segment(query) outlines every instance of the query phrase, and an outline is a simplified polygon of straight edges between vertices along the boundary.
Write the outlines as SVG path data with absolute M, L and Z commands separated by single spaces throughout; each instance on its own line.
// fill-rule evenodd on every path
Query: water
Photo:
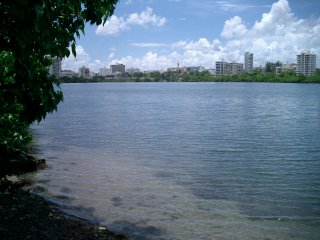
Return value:
M 58 111 L 47 117 L 46 121 L 32 127 L 37 155 L 46 158 L 49 167 L 37 174 L 34 190 L 59 204 L 67 212 L 99 222 L 114 230 L 128 234 L 131 239 L 172 239 L 176 240 L 213 239 L 319 239 L 320 235 L 320 85 L 253 83 L 111 83 L 107 84 L 66 84 L 62 86 L 65 98 Z

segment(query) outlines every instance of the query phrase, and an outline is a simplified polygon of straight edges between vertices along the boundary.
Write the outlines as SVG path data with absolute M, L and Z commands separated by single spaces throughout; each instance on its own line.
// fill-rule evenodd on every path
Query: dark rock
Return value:
M 0 239 L 22 240 L 25 239 L 51 239 L 56 240 L 60 239 L 81 240 L 87 239 L 98 240 L 124 240 L 128 238 L 124 235 L 112 233 L 105 228 L 82 219 L 65 214 L 58 210 L 53 204 L 49 204 L 46 200 L 40 197 L 21 190 L 19 190 L 11 194 L 0 192 L 0 216 L 4 216 L 0 218 Z

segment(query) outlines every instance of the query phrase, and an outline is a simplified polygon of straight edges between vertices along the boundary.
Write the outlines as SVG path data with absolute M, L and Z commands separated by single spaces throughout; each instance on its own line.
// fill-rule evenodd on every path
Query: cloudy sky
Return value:
M 215 62 L 221 60 L 243 62 L 243 56 L 246 51 L 254 52 L 254 66 L 264 65 L 266 61 L 296 62 L 296 55 L 305 49 L 317 54 L 317 66 L 320 67 L 320 0 L 314 0 L 163 0 L 120 0 L 114 14 L 104 26 L 87 26 L 85 36 L 81 36 L 77 44 L 77 58 L 71 57 L 63 61 L 62 68 L 78 71 L 79 67 L 86 66 L 97 73 L 101 67 L 107 67 L 114 63 L 124 63 L 127 68 L 137 67 L 143 70 L 165 70 L 169 67 L 176 66 L 178 61 L 183 66 L 202 66 L 208 68 L 215 68 Z

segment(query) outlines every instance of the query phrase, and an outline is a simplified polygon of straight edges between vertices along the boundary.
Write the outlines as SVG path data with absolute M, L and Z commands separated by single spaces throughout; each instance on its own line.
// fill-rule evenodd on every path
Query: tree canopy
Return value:
M 71 51 L 76 57 L 76 41 L 84 31 L 86 24 L 103 24 L 113 14 L 117 0 L 101 0 L 97 1 L 85 0 L 8 0 L 0 2 L 0 115 L 0 156 L 13 149 L 22 147 L 31 140 L 27 130 L 29 125 L 35 121 L 40 121 L 45 118 L 47 113 L 56 110 L 58 103 L 64 99 L 56 78 L 48 75 L 48 69 L 52 63 L 52 59 L 56 57 L 62 58 L 70 56 Z
M 272 62 L 267 62 L 265 66 L 265 70 L 266 72 L 275 73 L 276 71 L 276 67 L 281 67 L 282 65 L 282 63 L 278 61 L 274 63 Z

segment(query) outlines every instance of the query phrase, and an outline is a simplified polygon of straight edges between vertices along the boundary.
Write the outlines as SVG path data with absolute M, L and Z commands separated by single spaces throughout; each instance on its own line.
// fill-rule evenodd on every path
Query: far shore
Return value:
M 238 82 L 251 83 L 309 83 L 307 84 L 314 83 L 320 83 L 320 74 L 313 76 L 308 77 L 304 76 L 290 75 L 282 75 L 268 74 L 251 74 L 232 76 L 226 76 L 216 77 L 209 74 L 204 73 L 191 75 L 192 74 L 178 76 L 176 75 L 162 76 L 162 73 L 158 76 L 154 76 L 150 73 L 151 74 L 144 74 L 138 77 L 136 76 L 128 76 L 124 75 L 109 77 L 96 76 L 87 78 L 81 77 L 63 77 L 58 80 L 62 83 L 112 83 L 135 82 L 156 82 L 194 82 L 192 83 L 201 82 L 233 82 L 240 83 Z

